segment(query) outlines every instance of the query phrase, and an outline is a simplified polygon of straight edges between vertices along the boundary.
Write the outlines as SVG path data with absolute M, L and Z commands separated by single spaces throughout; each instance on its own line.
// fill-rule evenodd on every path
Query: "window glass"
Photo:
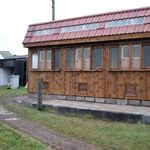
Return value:
M 73 68 L 74 60 L 74 50 L 67 50 L 67 68 Z
M 119 47 L 112 47 L 114 48 L 110 48 L 110 67 L 119 67 Z
M 44 69 L 44 50 L 42 51 L 40 51 L 40 60 L 39 69 Z
M 95 68 L 103 66 L 102 65 L 102 49 L 100 48 L 95 48 L 97 49 L 93 49 L 93 67 Z
M 46 69 L 51 69 L 51 50 L 47 50 L 46 53 Z
M 129 45 L 123 45 L 122 48 L 122 59 L 121 68 L 126 69 L 130 68 L 129 67 Z
M 144 67 L 150 67 L 150 45 L 146 45 L 148 46 L 143 46 L 143 50 L 144 54 L 143 57 L 144 55 Z
M 54 51 L 54 68 L 60 68 L 60 51 Z
M 132 45 L 132 68 L 140 68 L 140 44 L 136 44 L 138 45 Z
M 77 69 L 81 69 L 81 48 L 76 48 L 76 55 L 75 68 Z
M 90 48 L 84 48 L 84 69 L 90 69 Z
M 33 69 L 37 69 L 38 67 L 38 54 L 39 53 L 36 52 L 32 53 L 32 67 Z

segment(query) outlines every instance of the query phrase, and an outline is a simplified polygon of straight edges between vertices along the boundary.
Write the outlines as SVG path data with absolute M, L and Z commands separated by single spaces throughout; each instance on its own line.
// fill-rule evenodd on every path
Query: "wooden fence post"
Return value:
M 40 112 L 42 110 L 42 106 L 43 94 L 43 78 L 39 77 L 37 79 L 37 98 L 38 100 L 37 107 Z

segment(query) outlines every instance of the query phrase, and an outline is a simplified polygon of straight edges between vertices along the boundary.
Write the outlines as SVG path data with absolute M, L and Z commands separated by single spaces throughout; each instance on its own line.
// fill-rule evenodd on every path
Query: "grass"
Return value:
M 21 95 L 26 95 L 27 93 L 27 88 L 24 88 L 24 86 L 20 86 L 20 88 L 18 89 L 8 89 L 7 90 L 8 86 L 0 86 L 0 97 L 1 99 L 5 99 L 9 97 L 13 97 Z
M 8 127 L 1 124 L 0 125 L 0 149 L 4 149 L 17 150 L 47 150 L 50 148 L 47 148 L 40 143 L 33 139 L 25 136 Z
M 99 120 L 91 119 L 85 119 L 88 118 L 92 118 L 92 116 L 85 116 L 85 118 L 77 117 L 72 117 L 60 116 L 55 114 L 40 112 L 36 110 L 24 107 L 20 105 L 13 102 L 9 102 L 9 103 L 5 101 L 3 104 L 7 109 L 17 114 L 18 114 L 18 116 L 38 125 L 46 127 L 55 132 L 72 137 L 79 140 L 83 141 L 83 142 L 97 146 L 99 148 L 108 149 L 135 150 L 139 150 L 144 149 L 149 150 L 150 148 L 150 126 L 148 125 L 143 124 L 139 123 L 135 124 L 127 123 L 115 122 L 111 122 Z

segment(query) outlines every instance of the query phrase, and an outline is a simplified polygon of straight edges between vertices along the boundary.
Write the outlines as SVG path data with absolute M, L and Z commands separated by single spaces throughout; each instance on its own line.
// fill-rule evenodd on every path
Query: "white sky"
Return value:
M 13 54 L 20 55 L 24 55 L 28 53 L 28 52 L 27 48 L 23 48 L 22 42 L 23 42 L 25 34 L 26 34 L 28 27 L 29 24 L 44 22 L 51 21 L 52 19 L 52 7 L 51 9 L 52 4 L 51 0 L 0 0 L 0 51 L 9 51 Z M 147 7 L 150 6 L 150 0 L 55 0 L 55 20 L 59 20 L 62 19 L 75 17 L 87 15 L 97 14 L 101 13 L 121 10 L 128 9 L 143 7 Z

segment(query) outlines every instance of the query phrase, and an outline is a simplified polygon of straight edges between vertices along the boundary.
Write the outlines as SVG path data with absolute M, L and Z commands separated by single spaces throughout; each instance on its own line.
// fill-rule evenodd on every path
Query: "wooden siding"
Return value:
M 131 99 L 150 100 L 150 70 L 143 69 L 131 69 L 133 68 L 127 69 L 113 69 L 109 67 L 110 62 L 109 58 L 110 58 L 109 50 L 110 44 L 108 43 L 97 43 L 90 46 L 101 46 L 103 50 L 103 59 L 102 64 L 103 67 L 99 70 L 66 70 L 66 49 L 64 46 L 59 48 L 60 50 L 60 69 L 56 70 L 46 71 L 48 70 L 33 70 L 31 67 L 32 58 L 31 56 L 31 52 L 35 50 L 36 52 L 39 48 L 33 49 L 29 49 L 29 55 L 28 60 L 29 64 L 28 81 L 29 85 L 28 88 L 28 92 L 32 93 L 36 93 L 37 91 L 37 87 L 36 83 L 37 77 L 43 77 L 44 81 L 49 82 L 49 87 L 48 91 L 44 91 L 44 93 L 49 94 L 67 95 L 78 96 L 101 97 L 110 98 L 127 99 Z M 128 84 L 135 84 L 136 86 L 136 96 L 126 96 L 125 89 L 125 85 Z M 78 87 L 79 83 L 87 83 L 87 93 L 81 93 L 80 95 Z M 110 45 L 116 45 L 120 47 L 120 43 L 116 42 Z M 141 41 L 137 42 L 141 44 Z M 123 43 L 127 43 L 126 41 Z M 78 45 L 74 46 L 78 47 Z M 89 46 L 89 44 L 86 45 Z M 83 68 L 83 63 L 82 66 Z

